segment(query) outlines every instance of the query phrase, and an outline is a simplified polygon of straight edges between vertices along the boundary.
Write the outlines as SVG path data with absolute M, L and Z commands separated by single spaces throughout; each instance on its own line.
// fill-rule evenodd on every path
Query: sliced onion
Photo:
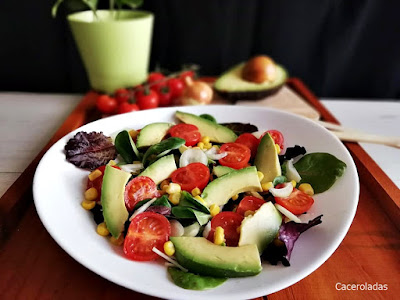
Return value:
M 298 217 L 288 210 L 282 206 L 278 204 L 275 204 L 276 209 L 289 219 L 290 221 L 294 221 L 296 223 L 301 223 L 301 221 Z
M 293 187 L 292 183 L 288 182 L 290 183 L 284 183 L 284 187 L 282 188 L 276 189 L 278 188 L 270 188 L 269 191 L 274 197 L 286 198 L 286 197 L 290 196 L 291 192 L 293 191 Z
M 171 236 L 174 237 L 179 237 L 183 235 L 184 235 L 184 228 L 180 222 L 176 220 L 172 220 L 170 221 L 171 229 Z
M 209 159 L 214 160 L 218 160 L 223 158 L 229 154 L 226 152 L 224 152 L 218 153 L 219 150 L 214 147 L 211 148 L 205 151 L 205 153 Z
M 129 219 L 130 222 L 135 216 L 137 216 L 139 214 L 144 212 L 148 208 L 152 205 L 151 204 L 157 200 L 157 198 L 154 198 L 150 200 L 144 204 L 133 213 Z
M 124 171 L 128 172 L 132 173 L 130 172 L 135 172 L 144 168 L 143 164 L 141 163 L 133 163 L 135 164 L 130 164 L 120 165 L 120 168 Z
M 198 149 L 188 149 L 182 153 L 179 163 L 180 167 L 184 167 L 190 164 L 191 163 L 199 162 L 207 166 L 208 166 L 208 160 L 207 156 L 202 150 Z
M 209 221 L 204 228 L 203 233 L 203 237 L 206 238 L 208 237 L 209 233 L 211 230 L 211 221 Z
M 301 178 L 301 177 L 296 169 L 293 164 L 293 159 L 291 159 L 287 161 L 286 170 L 286 176 L 289 181 L 294 180 L 297 182 L 300 182 Z
M 155 247 L 153 247 L 152 250 L 154 252 L 172 264 L 180 269 L 185 272 L 188 272 L 188 270 L 182 266 L 176 261 L 170 257 L 165 254 Z
M 186 227 L 184 227 L 184 231 L 183 236 L 195 237 L 198 233 L 200 229 L 200 227 L 199 223 L 196 222 Z

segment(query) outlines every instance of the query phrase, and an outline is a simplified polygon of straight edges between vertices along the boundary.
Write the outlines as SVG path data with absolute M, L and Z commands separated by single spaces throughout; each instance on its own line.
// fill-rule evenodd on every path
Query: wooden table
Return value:
M 309 276 L 290 287 L 263 298 L 274 299 L 394 299 L 400 294 L 399 280 L 400 261 L 399 257 L 400 241 L 400 233 L 395 224 L 398 217 L 398 201 L 400 201 L 400 192 L 394 184 L 380 184 L 382 180 L 390 180 L 375 163 L 366 164 L 363 149 L 357 144 L 346 144 L 355 157 L 360 175 L 360 200 L 355 219 L 346 237 L 334 254 L 319 268 Z M 53 240 L 44 228 L 37 215 L 32 201 L 30 181 L 42 151 L 39 155 L 11 188 L 3 196 L 0 205 L 0 289 L 0 299 L 114 299 L 118 298 L 149 299 L 153 298 L 123 288 L 104 279 L 82 266 L 66 254 Z M 34 106 L 25 107 L 25 113 L 38 113 L 38 122 L 46 122 L 49 118 L 61 122 L 81 98 L 77 95 L 56 103 L 46 112 L 34 111 Z M 49 143 L 53 142 L 83 121 L 83 113 L 89 103 L 81 102 Z M 387 285 L 387 291 L 361 291 L 341 290 L 344 283 L 350 288 L 356 288 L 356 284 L 376 284 Z M 326 120 L 335 121 L 332 115 L 318 102 L 313 102 Z M 29 141 L 29 132 L 35 128 L 26 128 L 25 132 L 26 136 L 21 136 L 21 141 L 15 140 L 14 143 L 20 142 L 22 146 Z M 19 174 L 19 170 L 7 177 L 0 178 L 11 183 Z M 57 128 L 49 128 L 41 137 L 45 139 Z M 0 125 L 13 123 L 2 117 Z M 22 105 L 29 105 L 27 101 L 20 100 Z M 25 158 L 22 152 L 20 162 Z M 38 95 L 39 102 L 43 95 Z M 25 119 L 21 116 L 19 123 Z M 0 164 L 9 163 L 2 160 Z M 307 98 L 313 95 L 302 95 Z

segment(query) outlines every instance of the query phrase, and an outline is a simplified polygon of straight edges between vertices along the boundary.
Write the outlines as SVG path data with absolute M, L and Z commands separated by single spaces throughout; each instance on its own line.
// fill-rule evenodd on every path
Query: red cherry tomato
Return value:
M 226 152 L 229 154 L 223 158 L 219 160 L 220 164 L 224 166 L 230 167 L 236 169 L 240 169 L 246 167 L 249 161 L 251 156 L 251 152 L 249 148 L 247 146 L 237 143 L 226 143 L 221 146 L 220 150 L 221 154 L 222 152 Z
M 139 109 L 138 105 L 136 104 L 125 102 L 119 105 L 117 112 L 119 114 L 126 113 L 134 111 L 138 111 Z
M 152 88 L 156 88 L 158 89 L 166 85 L 166 82 L 165 77 L 162 73 L 158 72 L 153 72 L 149 74 L 147 81 L 151 87 Z
M 118 104 L 115 98 L 108 96 L 110 95 L 102 94 L 96 99 L 96 106 L 99 111 L 103 113 L 109 114 L 113 113 L 116 109 Z
M 170 224 L 166 217 L 160 214 L 152 212 L 143 212 L 132 219 L 126 236 L 124 242 L 124 254 L 130 259 L 138 261 L 148 261 L 157 259 L 160 256 L 151 250 L 155 247 L 163 252 L 163 245 L 168 240 L 171 233 L 171 229 Z
M 181 167 L 176 170 L 171 174 L 171 181 L 180 185 L 182 190 L 190 192 L 197 187 L 201 190 L 205 188 L 209 181 L 210 176 L 210 172 L 208 167 L 201 163 L 191 163 L 185 167 Z
M 182 96 L 185 86 L 184 82 L 181 79 L 177 78 L 172 78 L 167 81 L 167 84 L 171 91 L 173 99 Z
M 255 157 L 259 143 L 259 139 L 256 138 L 253 134 L 249 133 L 243 133 L 236 139 L 235 143 L 238 143 L 247 146 L 251 151 L 251 157 Z
M 240 202 L 236 210 L 236 212 L 242 215 L 247 211 L 255 211 L 259 209 L 262 205 L 266 203 L 266 201 L 262 199 L 252 196 L 245 196 Z
M 106 165 L 96 168 L 101 172 L 101 176 L 98 177 L 92 181 L 89 179 L 87 180 L 87 184 L 86 189 L 88 189 L 94 187 L 97 191 L 98 196 L 97 197 L 94 201 L 99 202 L 101 199 L 101 191 L 103 180 L 104 173 Z M 121 169 L 117 166 L 113 166 L 114 168 L 119 169 Z
M 170 88 L 167 86 L 163 86 L 159 87 L 152 88 L 158 95 L 159 101 L 159 105 L 162 106 L 168 106 L 171 104 L 172 100 L 172 94 Z
M 125 202 L 126 207 L 129 212 L 133 211 L 136 204 L 140 201 L 151 198 L 158 197 L 160 195 L 156 185 L 152 179 L 148 177 L 144 176 L 139 176 L 134 178 L 126 185 L 125 190 L 124 196 Z
M 282 206 L 287 209 L 294 214 L 297 215 L 307 212 L 313 204 L 314 203 L 314 199 L 309 195 L 295 188 L 294 188 L 292 192 L 289 196 L 284 198 L 276 197 L 275 198 L 276 203 Z M 276 186 L 279 188 L 279 185 Z
M 158 95 L 154 90 L 146 88 L 141 88 L 143 89 L 138 89 L 135 94 L 136 102 L 140 109 L 142 110 L 156 108 L 159 106 L 159 100 Z
M 186 140 L 185 146 L 193 146 L 197 144 L 200 140 L 201 139 L 201 135 L 196 125 L 181 123 L 176 125 L 175 125 L 169 129 L 169 132 L 172 137 L 178 137 Z
M 238 228 L 241 224 L 241 223 L 244 218 L 243 216 L 239 214 L 234 212 L 224 211 L 214 216 L 211 220 L 211 229 L 207 238 L 209 240 L 213 242 L 214 240 L 214 234 L 217 227 L 219 226 L 223 228 L 226 242 L 226 245 L 234 247 L 238 245 L 240 234 Z
M 128 102 L 131 96 L 131 92 L 128 90 L 124 88 L 121 88 L 115 91 L 115 97 L 116 101 L 120 104 L 126 102 Z
M 267 133 L 269 133 L 273 140 L 274 140 L 275 144 L 278 144 L 282 151 L 284 147 L 284 138 L 281 132 L 277 130 L 268 130 L 260 137 L 260 141 L 261 140 L 263 136 Z

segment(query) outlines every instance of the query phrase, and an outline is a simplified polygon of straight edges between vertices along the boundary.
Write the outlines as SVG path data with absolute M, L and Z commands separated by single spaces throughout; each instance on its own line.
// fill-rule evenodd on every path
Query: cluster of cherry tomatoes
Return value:
M 174 104 L 174 102 L 182 96 L 185 88 L 185 78 L 188 77 L 192 78 L 195 76 L 195 72 L 191 70 L 178 73 L 174 76 L 166 76 L 160 72 L 154 72 L 150 73 L 145 83 L 133 88 L 121 88 L 115 91 L 114 95 L 100 94 L 96 100 L 96 106 L 99 111 L 105 114 L 119 114 L 128 112 L 169 106 Z

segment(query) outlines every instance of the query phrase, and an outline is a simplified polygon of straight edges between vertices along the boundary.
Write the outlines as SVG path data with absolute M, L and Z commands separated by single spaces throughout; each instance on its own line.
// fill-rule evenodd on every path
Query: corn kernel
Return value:
M 165 187 L 163 186 L 168 186 L 170 182 L 168 181 L 170 180 L 165 179 L 167 180 L 163 180 L 160 184 L 160 188 L 162 189 Z
M 124 242 L 124 238 L 123 234 L 119 234 L 121 235 L 117 238 L 116 238 L 112 236 L 110 238 L 110 242 L 114 245 L 119 246 L 123 244 Z
M 179 184 L 175 183 L 173 183 L 171 182 L 166 189 L 166 192 L 169 194 L 173 194 L 182 192 L 181 191 L 181 186 Z
M 182 155 L 187 149 L 188 151 L 189 147 L 185 145 L 183 145 L 179 147 L 179 151 Z
M 303 192 L 311 196 L 315 195 L 314 194 L 314 191 L 311 185 L 307 183 L 303 183 L 299 185 L 298 189 Z
M 200 149 L 200 150 L 202 149 L 198 146 L 194 146 L 196 147 L 192 147 L 192 149 Z
M 255 213 L 255 211 L 249 210 L 247 210 L 246 212 L 245 210 L 244 217 L 248 217 L 248 216 L 256 214 Z
M 204 149 L 207 149 L 208 150 L 212 148 L 212 144 L 210 143 L 204 143 Z
M 212 204 L 209 209 L 210 209 L 210 213 L 212 217 L 213 217 L 219 213 L 220 211 L 220 207 L 218 205 L 214 204 Z
M 104 236 L 108 236 L 109 234 L 109 230 L 108 230 L 105 222 L 101 222 L 103 223 L 100 223 L 97 227 L 96 231 L 99 235 Z
M 257 170 L 257 174 L 260 182 L 263 180 L 264 176 L 264 174 L 262 172 L 258 171 Z
M 176 193 L 174 194 L 170 194 L 168 197 L 169 200 L 172 204 L 177 205 L 178 205 L 180 201 L 181 193 Z
M 281 151 L 281 149 L 279 145 L 277 144 L 275 144 L 275 146 L 277 154 L 279 154 Z
M 97 192 L 96 188 L 92 187 L 85 191 L 84 195 L 85 199 L 86 200 L 91 201 L 95 200 L 98 196 L 98 192 Z
M 198 144 L 197 142 L 197 146 L 201 149 L 204 149 L 204 143 L 203 142 L 199 142 Z
M 139 132 L 133 129 L 134 130 L 130 130 L 129 132 L 129 136 L 130 135 L 132 139 L 135 139 L 139 133 Z
M 193 198 L 197 200 L 205 206 L 207 206 L 207 204 L 204 200 L 203 198 L 198 195 Z
M 96 204 L 96 202 L 94 201 L 87 200 L 83 200 L 81 204 L 82 207 L 86 210 L 90 210 L 94 208 Z
M 173 243 L 170 241 L 166 241 L 168 242 L 165 242 L 163 247 L 164 249 L 164 253 L 169 256 L 173 256 L 175 252 L 175 248 Z
M 262 189 L 264 192 L 269 191 L 270 188 L 274 187 L 272 182 L 268 182 L 261 184 Z
M 291 183 L 293 187 L 296 187 L 297 183 L 295 180 L 291 180 Z
M 193 197 L 198 196 L 202 193 L 201 192 L 199 188 L 198 187 L 194 188 L 191 192 L 191 193 Z
M 237 194 L 233 196 L 232 195 L 232 200 L 234 200 L 234 201 L 238 199 L 239 195 Z
M 220 226 L 217 226 L 214 233 L 214 244 L 218 245 L 222 245 L 225 241 L 224 229 Z
M 99 170 L 97 169 L 93 171 L 88 175 L 89 180 L 92 181 L 93 181 L 102 175 L 102 172 Z
M 210 143 L 210 138 L 208 136 L 204 136 L 201 138 L 201 142 L 203 142 L 205 144 Z
M 115 166 L 117 164 L 114 160 L 110 160 L 107 165 L 111 166 Z

